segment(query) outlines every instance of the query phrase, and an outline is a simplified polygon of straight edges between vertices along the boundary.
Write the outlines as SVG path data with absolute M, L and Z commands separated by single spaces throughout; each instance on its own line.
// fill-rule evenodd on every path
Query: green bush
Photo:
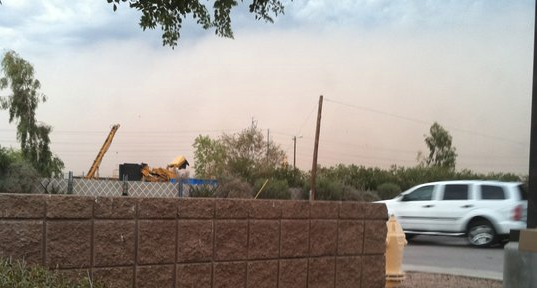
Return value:
M 11 193 L 31 193 L 34 186 L 37 182 L 39 178 L 39 174 L 35 168 L 31 164 L 31 163 L 24 159 L 20 151 L 17 151 L 0 147 L 0 192 Z
M 233 177 L 235 178 L 224 179 L 220 181 L 220 184 L 216 190 L 215 196 L 219 198 L 253 198 L 253 189 L 251 185 L 243 179 L 237 177 Z
M 77 280 L 69 279 L 57 271 L 51 271 L 44 267 L 36 265 L 28 265 L 23 261 L 8 259 L 0 259 L 0 287 L 21 288 L 52 287 L 50 288 L 104 288 L 105 286 L 99 283 L 94 282 L 85 276 Z
M 399 194 L 401 193 L 401 189 L 397 184 L 393 183 L 385 183 L 378 186 L 376 191 L 380 199 L 391 199 L 395 197 Z
M 352 201 L 371 202 L 380 200 L 380 199 L 376 193 L 371 191 L 362 191 L 350 186 L 344 186 L 341 201 Z
M 315 200 L 339 201 L 342 200 L 344 192 L 345 186 L 340 181 L 332 179 L 325 177 L 319 177 L 316 182 L 316 189 Z M 308 193 L 310 189 L 307 189 Z
M 270 179 L 266 183 L 264 187 L 263 186 L 266 180 L 259 179 L 255 182 L 254 189 L 255 193 L 258 193 L 257 199 L 291 199 L 291 195 L 288 184 L 286 180 L 282 180 Z M 262 187 L 264 189 L 259 193 L 259 192 Z
M 189 197 L 190 197 L 201 198 L 199 197 L 208 198 L 215 197 L 217 189 L 217 186 L 209 185 L 192 185 L 190 186 L 189 187 Z
M 281 180 L 286 180 L 288 187 L 296 188 L 304 186 L 309 177 L 307 174 L 298 169 L 286 166 L 284 167 L 280 167 L 273 170 L 270 175 L 264 178 L 271 178 Z

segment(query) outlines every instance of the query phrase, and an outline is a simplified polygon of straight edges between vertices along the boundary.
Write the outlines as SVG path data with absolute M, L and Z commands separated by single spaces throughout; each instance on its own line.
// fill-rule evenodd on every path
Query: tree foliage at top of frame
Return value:
M 139 24 L 143 30 L 148 29 L 154 29 L 158 26 L 161 26 L 163 46 L 175 47 L 180 37 L 180 32 L 183 22 L 190 15 L 195 21 L 205 29 L 214 29 L 216 35 L 223 37 L 233 38 L 233 32 L 231 26 L 231 12 L 233 8 L 243 3 L 243 1 L 227 0 L 222 0 L 206 1 L 212 4 L 212 8 L 198 0 L 106 0 L 113 5 L 113 10 L 116 11 L 121 2 L 127 2 L 131 8 L 138 10 L 142 13 Z M 280 0 L 253 0 L 249 5 L 249 12 L 254 14 L 256 20 L 263 20 L 266 22 L 273 23 L 273 18 L 284 13 L 284 6 Z

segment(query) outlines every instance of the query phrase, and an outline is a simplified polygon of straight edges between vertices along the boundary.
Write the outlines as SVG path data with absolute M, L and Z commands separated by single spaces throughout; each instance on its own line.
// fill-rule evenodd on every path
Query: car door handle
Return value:
M 461 208 L 470 208 L 474 206 L 475 205 L 468 204 L 466 205 L 461 206 Z
M 430 208 L 435 206 L 430 204 L 428 205 L 421 206 L 424 208 Z

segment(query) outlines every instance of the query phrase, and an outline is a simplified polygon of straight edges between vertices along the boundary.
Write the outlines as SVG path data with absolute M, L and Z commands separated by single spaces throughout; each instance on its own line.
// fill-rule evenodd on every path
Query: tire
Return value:
M 478 247 L 488 247 L 496 243 L 498 238 L 494 228 L 490 222 L 486 220 L 475 220 L 477 221 L 472 221 L 469 225 L 467 232 L 467 238 L 471 245 Z

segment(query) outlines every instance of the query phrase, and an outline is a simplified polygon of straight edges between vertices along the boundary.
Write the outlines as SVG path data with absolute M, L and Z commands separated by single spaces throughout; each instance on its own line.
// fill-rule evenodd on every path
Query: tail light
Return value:
M 523 208 L 522 205 L 518 205 L 513 209 L 512 214 L 512 220 L 516 221 L 520 221 L 522 218 L 522 212 Z

